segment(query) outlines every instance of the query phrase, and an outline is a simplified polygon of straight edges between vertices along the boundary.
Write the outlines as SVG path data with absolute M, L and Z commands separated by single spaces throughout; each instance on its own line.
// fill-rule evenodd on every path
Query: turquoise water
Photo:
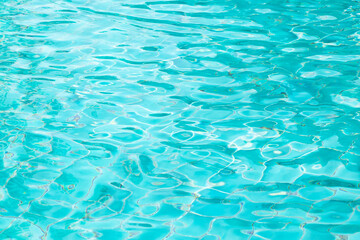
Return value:
M 358 0 L 329 1 L 271 0 L 148 0 L 117 1 L 110 0 L 1 0 L 0 5 L 0 205 L 0 239 L 62 239 L 219 240 L 252 239 L 355 240 L 360 238 L 360 4 Z

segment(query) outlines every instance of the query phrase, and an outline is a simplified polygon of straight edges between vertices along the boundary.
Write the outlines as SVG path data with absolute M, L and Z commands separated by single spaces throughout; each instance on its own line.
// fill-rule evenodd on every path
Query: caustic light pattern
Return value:
M 360 89 L 360 1 L 354 0 L 139 0 L 0 0 L 0 239 L 52 239 L 223 240 L 251 239 L 360 240 Z

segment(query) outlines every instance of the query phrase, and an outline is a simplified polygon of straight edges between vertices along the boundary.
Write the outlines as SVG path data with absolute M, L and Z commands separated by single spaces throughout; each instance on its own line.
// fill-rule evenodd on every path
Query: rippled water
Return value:
M 0 4 L 0 150 L 0 239 L 172 239 L 176 240 L 257 239 L 360 239 L 360 89 L 360 2 L 356 0 L 329 1 L 289 0 L 177 0 L 127 0 L 2 0 Z

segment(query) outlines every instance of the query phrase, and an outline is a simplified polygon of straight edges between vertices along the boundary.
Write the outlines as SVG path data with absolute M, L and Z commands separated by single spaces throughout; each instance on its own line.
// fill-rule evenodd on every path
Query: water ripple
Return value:
M 359 162 L 360 156 L 359 43 L 359 5 L 357 0 L 339 1 L 237 1 L 233 0 L 203 1 L 180 0 L 92 1 L 11 0 L 0 2 L 0 153 L 0 234 L 5 239 L 242 239 L 360 239 Z

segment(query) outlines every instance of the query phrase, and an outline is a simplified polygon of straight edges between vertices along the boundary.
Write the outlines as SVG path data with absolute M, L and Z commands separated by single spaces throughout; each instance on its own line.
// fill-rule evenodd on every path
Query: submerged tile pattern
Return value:
M 167 239 L 175 240 L 260 239 L 360 239 L 360 138 L 360 77 L 360 2 L 356 0 L 333 1 L 283 0 L 138 0 L 126 1 L 104 0 L 8 0 L 0 2 L 0 152 L 0 231 L 2 239 Z

